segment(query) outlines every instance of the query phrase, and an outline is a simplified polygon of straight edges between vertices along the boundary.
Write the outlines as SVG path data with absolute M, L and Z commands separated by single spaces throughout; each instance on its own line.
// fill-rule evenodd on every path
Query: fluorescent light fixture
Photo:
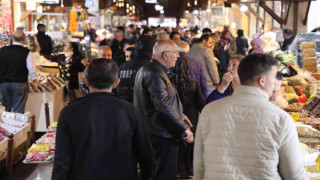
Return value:
M 157 3 L 157 0 L 145 0 L 145 3 Z

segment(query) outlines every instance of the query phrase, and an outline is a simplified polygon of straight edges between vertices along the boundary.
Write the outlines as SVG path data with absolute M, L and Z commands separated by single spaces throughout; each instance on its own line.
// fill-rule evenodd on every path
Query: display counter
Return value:
M 36 132 L 45 132 L 47 128 L 46 126 L 45 107 L 45 103 L 48 103 L 49 105 L 50 124 L 54 122 L 57 122 L 60 112 L 65 105 L 66 103 L 63 99 L 63 87 L 56 90 L 57 91 L 47 92 L 30 92 L 29 91 L 28 98 L 25 110 L 26 112 L 30 112 L 36 116 L 36 123 L 35 128 Z

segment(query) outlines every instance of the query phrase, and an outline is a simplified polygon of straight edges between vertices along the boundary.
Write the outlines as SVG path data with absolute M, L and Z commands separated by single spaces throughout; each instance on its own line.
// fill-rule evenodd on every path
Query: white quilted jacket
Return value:
M 288 114 L 278 107 L 269 102 L 267 93 L 260 89 L 249 86 L 239 86 L 235 91 L 233 95 L 211 103 L 206 106 L 202 111 L 198 124 L 195 141 L 194 158 L 194 170 L 195 180 L 276 180 L 280 179 L 291 180 L 303 180 L 308 179 L 304 170 L 302 157 L 299 151 L 298 137 L 297 132 L 292 119 Z

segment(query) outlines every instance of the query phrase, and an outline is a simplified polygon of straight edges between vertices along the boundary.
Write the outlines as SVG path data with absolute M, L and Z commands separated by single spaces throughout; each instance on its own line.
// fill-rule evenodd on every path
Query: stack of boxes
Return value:
M 302 57 L 304 64 L 303 69 L 310 72 L 315 73 L 317 73 L 317 64 L 316 47 L 316 43 L 314 42 L 301 42 Z

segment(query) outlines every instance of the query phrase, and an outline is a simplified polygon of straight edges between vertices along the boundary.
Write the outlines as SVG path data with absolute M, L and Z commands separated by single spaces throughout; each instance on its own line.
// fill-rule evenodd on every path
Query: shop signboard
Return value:
M 94 4 L 94 0 L 85 0 L 85 7 L 92 8 L 93 8 L 95 3 Z

